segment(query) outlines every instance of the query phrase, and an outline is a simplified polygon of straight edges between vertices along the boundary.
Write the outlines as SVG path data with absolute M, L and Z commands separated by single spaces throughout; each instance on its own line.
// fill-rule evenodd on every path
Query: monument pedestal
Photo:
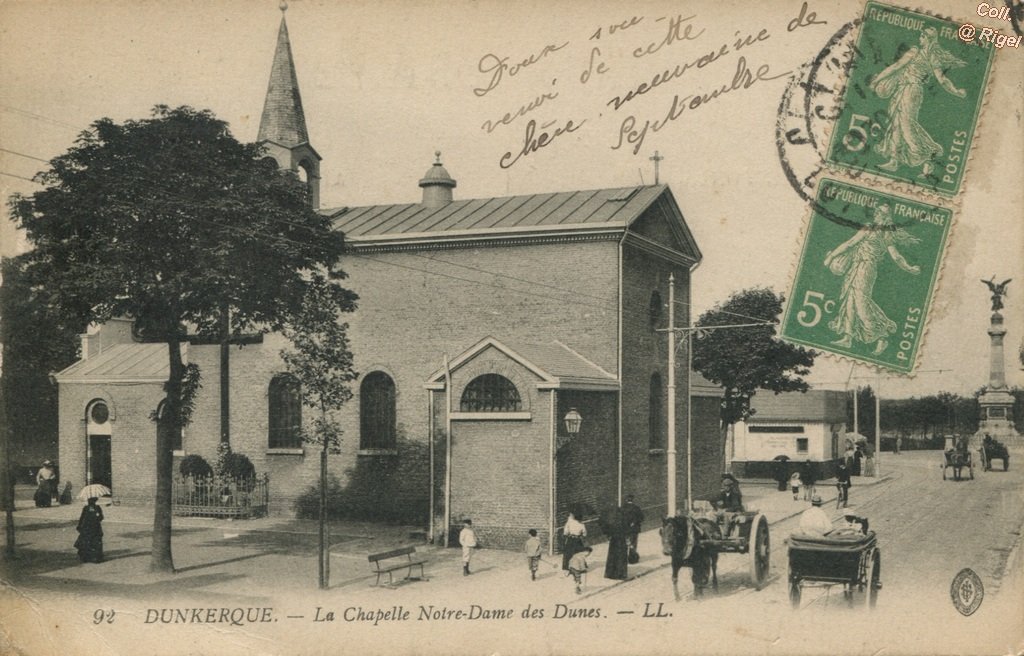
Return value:
M 987 434 L 1009 447 L 1024 447 L 1024 439 L 1015 428 L 1013 421 L 1014 396 L 1010 392 L 1005 382 L 1004 367 L 1003 340 L 1006 330 L 1003 324 L 1003 318 L 998 308 L 994 308 L 988 333 L 991 341 L 990 350 L 990 381 L 979 398 L 979 427 L 975 435 L 974 444 L 979 444 Z

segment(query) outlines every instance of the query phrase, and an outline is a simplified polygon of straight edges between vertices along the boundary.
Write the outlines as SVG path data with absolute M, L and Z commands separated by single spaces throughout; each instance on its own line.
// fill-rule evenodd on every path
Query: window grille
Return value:
M 517 412 L 522 410 L 521 398 L 514 384 L 506 378 L 498 374 L 484 374 L 472 380 L 464 390 L 461 399 L 460 408 L 461 412 Z

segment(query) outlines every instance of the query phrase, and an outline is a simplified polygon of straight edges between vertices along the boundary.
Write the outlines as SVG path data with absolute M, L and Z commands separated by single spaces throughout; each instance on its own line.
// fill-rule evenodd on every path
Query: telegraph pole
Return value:
M 674 310 L 674 274 L 670 274 L 669 281 L 669 302 L 668 320 L 669 326 L 668 373 L 668 408 L 667 429 L 668 433 L 667 456 L 667 514 L 671 517 L 676 515 L 676 410 L 675 403 L 676 395 L 675 352 L 676 348 L 675 339 Z M 689 456 L 687 462 L 688 474 L 687 479 L 688 491 L 690 484 L 690 472 Z M 687 438 L 688 446 L 690 441 L 688 433 Z

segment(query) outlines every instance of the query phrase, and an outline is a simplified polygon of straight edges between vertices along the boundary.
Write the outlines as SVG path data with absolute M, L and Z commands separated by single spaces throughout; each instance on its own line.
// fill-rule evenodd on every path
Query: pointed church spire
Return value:
M 288 4 L 282 0 L 280 6 L 282 17 L 265 102 L 258 133 L 257 141 L 266 147 L 267 154 L 275 159 L 281 168 L 294 171 L 307 184 L 311 206 L 319 208 L 320 156 L 310 144 L 284 14 Z
M 274 58 L 258 135 L 258 141 L 270 141 L 289 148 L 309 141 L 284 13 L 288 5 L 283 1 L 280 6 L 282 15 Z

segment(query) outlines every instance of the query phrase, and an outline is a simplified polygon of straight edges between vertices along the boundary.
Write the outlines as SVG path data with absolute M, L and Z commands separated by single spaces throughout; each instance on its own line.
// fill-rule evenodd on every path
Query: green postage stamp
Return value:
M 783 320 L 782 339 L 908 374 L 913 370 L 920 347 L 952 219 L 952 210 L 829 179 L 821 180 Z
M 829 163 L 868 172 L 952 197 L 958 193 L 979 116 L 994 49 L 992 44 L 981 40 L 961 41 L 960 25 L 925 14 L 868 1 L 865 8 L 851 73 L 826 157 Z

